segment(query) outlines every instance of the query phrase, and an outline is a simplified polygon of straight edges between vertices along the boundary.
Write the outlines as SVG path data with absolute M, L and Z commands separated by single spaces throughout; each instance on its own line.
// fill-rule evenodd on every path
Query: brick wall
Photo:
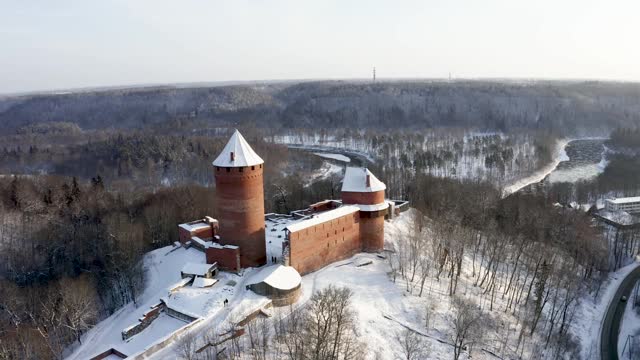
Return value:
M 262 164 L 251 167 L 235 168 L 214 167 L 214 171 L 216 183 L 216 217 L 219 221 L 220 227 L 219 231 L 221 244 L 226 244 L 240 246 L 240 258 L 242 267 L 260 266 L 266 263 L 264 208 L 263 173 Z
M 362 250 L 366 252 L 371 252 L 382 251 L 384 247 L 384 218 L 387 211 L 379 211 L 377 212 L 361 212 L 360 224 L 361 228 Z
M 238 271 L 240 264 L 240 251 L 238 247 L 234 249 L 226 247 L 209 247 L 205 250 L 206 260 L 208 264 L 218 263 L 218 268 L 223 270 L 230 271 Z
M 356 212 L 324 223 L 294 232 L 289 233 L 290 249 L 290 265 L 296 269 L 300 274 L 305 274 L 316 270 L 328 264 L 351 256 L 356 253 L 361 251 L 362 247 L 360 239 L 359 213 Z
M 199 237 L 203 239 L 212 238 L 213 236 L 213 229 L 210 227 L 203 228 L 192 231 L 189 231 L 179 227 L 179 238 L 180 242 L 184 244 L 186 242 L 190 240 L 193 236 Z
M 344 204 L 351 204 L 372 205 L 379 204 L 384 202 L 384 190 L 374 192 L 342 192 L 341 194 L 342 200 Z

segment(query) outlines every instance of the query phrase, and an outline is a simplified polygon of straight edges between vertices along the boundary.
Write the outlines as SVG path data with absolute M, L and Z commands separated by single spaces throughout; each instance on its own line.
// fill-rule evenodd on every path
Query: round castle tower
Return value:
M 384 247 L 384 220 L 388 206 L 384 199 L 386 186 L 379 180 L 366 168 L 358 168 L 348 167 L 346 170 L 342 187 L 342 200 L 343 204 L 354 204 L 360 206 L 360 232 L 363 250 L 370 252 L 381 251 Z
M 219 227 L 220 243 L 224 245 L 234 245 L 239 247 L 241 267 L 253 267 L 262 265 L 266 263 L 265 225 L 264 216 L 263 159 L 258 156 L 246 141 L 239 131 L 236 129 L 219 156 L 213 161 L 216 189 L 216 216 L 219 221 Z

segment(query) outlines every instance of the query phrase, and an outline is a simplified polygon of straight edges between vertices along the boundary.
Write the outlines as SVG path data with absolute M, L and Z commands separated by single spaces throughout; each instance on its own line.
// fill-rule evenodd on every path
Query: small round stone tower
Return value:
M 385 201 L 385 193 L 386 185 L 379 180 L 366 168 L 358 168 L 350 167 L 346 169 L 341 192 L 343 204 L 352 204 L 360 206 L 360 235 L 363 251 L 374 252 L 383 250 L 384 246 L 384 219 L 388 209 L 388 205 Z
M 220 243 L 224 245 L 234 245 L 239 247 L 241 267 L 253 267 L 262 265 L 266 263 L 265 225 L 264 216 L 263 161 L 254 151 L 239 132 L 236 129 L 219 156 L 213 161 L 216 189 L 216 216 L 219 221 L 219 227 Z

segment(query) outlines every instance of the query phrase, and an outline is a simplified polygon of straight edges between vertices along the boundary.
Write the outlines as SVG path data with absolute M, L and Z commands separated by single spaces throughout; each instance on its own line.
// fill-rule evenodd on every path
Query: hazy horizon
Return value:
M 0 15 L 0 45 L 3 50 L 0 60 L 0 94 L 94 88 L 200 83 L 320 80 L 368 80 L 375 65 L 379 79 L 421 80 L 445 79 L 450 75 L 457 79 L 569 80 L 640 81 L 640 50 L 633 46 L 640 27 L 635 18 L 640 5 L 630 1 L 584 1 L 570 0 L 559 3 L 546 0 L 530 4 L 518 4 L 504 0 L 446 2 L 434 1 L 410 1 L 395 5 L 384 1 L 320 2 L 301 2 L 289 0 L 265 2 L 242 0 L 231 2 L 205 2 L 190 0 L 182 2 L 114 0 L 98 3 L 69 0 L 57 2 L 35 1 L 24 4 L 1 0 L 3 11 Z

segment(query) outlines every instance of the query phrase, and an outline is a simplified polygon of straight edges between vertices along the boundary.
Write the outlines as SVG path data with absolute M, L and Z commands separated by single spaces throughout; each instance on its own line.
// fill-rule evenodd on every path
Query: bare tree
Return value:
M 400 345 L 404 360 L 414 360 L 421 359 L 425 357 L 428 350 L 428 346 L 427 345 L 422 337 L 413 331 L 407 328 L 403 328 L 403 330 L 395 333 L 394 339 L 396 343 Z
M 483 317 L 481 311 L 474 305 L 458 297 L 454 297 L 453 304 L 456 311 L 452 323 L 453 333 L 451 337 L 454 344 L 454 359 L 458 360 L 461 354 L 465 349 L 469 349 L 474 343 L 480 340 L 481 336 L 481 322 Z
M 194 333 L 188 330 L 178 341 L 177 345 L 178 353 L 182 359 L 187 360 L 192 360 L 196 359 L 196 352 L 197 348 L 196 343 L 197 339 Z

